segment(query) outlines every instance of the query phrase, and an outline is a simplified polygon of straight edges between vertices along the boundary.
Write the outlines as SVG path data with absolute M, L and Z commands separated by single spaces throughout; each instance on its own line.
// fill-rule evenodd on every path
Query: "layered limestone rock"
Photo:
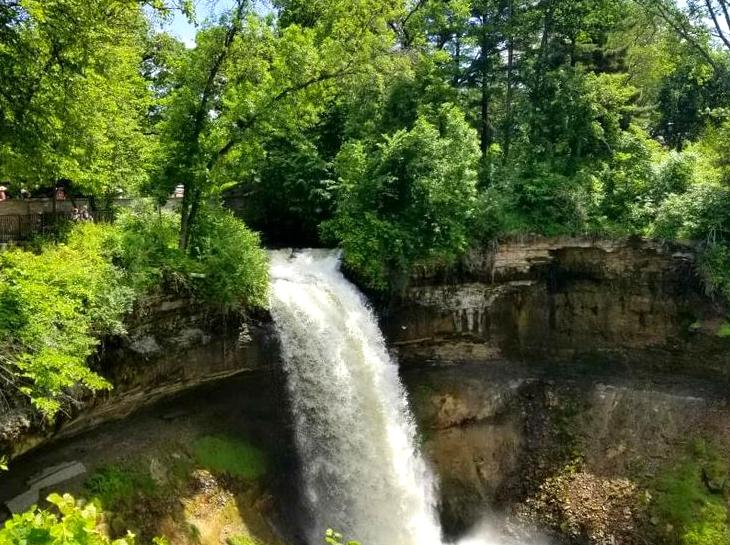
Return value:
M 730 339 L 721 335 L 726 311 L 707 297 L 694 269 L 694 254 L 689 247 L 637 240 L 595 241 L 584 239 L 533 239 L 511 242 L 473 252 L 453 271 L 425 271 L 414 277 L 411 287 L 384 312 L 384 327 L 403 363 L 420 365 L 425 361 L 449 362 L 468 361 L 600 361 L 629 367 L 726 378 L 730 377 Z
M 444 527 L 454 535 L 475 525 L 489 512 L 520 522 L 513 527 L 525 527 L 534 522 L 565 543 L 628 544 L 663 542 L 664 520 L 652 521 L 651 506 L 657 477 L 688 455 L 696 441 L 707 441 L 719 452 L 730 452 L 730 399 L 723 388 L 711 383 L 646 380 L 567 374 L 557 377 L 549 367 L 538 368 L 503 362 L 485 366 L 477 363 L 406 370 L 404 376 L 412 407 L 418 421 L 425 452 L 439 478 Z
M 76 392 L 78 398 L 55 422 L 44 421 L 26 405 L 17 406 L 0 414 L 0 450 L 13 458 L 52 438 L 57 439 L 85 431 L 107 421 L 122 418 L 137 410 L 158 400 L 209 382 L 246 372 L 269 371 L 277 360 L 277 347 L 272 325 L 267 313 L 257 317 L 226 314 L 189 300 L 161 298 L 146 301 L 128 321 L 128 334 L 123 337 L 105 340 L 93 366 L 114 385 L 112 390 L 91 395 L 87 392 Z

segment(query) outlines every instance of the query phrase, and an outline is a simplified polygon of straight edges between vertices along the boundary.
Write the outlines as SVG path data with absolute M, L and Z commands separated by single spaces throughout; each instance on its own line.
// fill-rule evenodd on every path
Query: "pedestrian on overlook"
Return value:
M 93 221 L 93 218 L 89 211 L 87 206 L 82 206 L 81 212 L 80 215 L 81 221 Z

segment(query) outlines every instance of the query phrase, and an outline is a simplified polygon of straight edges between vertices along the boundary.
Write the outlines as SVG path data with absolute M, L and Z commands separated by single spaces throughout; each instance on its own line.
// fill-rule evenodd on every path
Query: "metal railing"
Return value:
M 75 221 L 71 212 L 49 212 L 19 215 L 0 215 L 0 243 L 22 242 L 29 240 L 34 236 L 57 233 L 60 228 Z M 112 210 L 103 210 L 92 213 L 94 222 L 110 223 L 114 221 L 114 214 Z

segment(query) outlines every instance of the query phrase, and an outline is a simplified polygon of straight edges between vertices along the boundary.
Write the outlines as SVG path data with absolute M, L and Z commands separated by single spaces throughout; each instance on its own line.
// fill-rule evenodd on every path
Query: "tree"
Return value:
M 712 48 L 713 39 L 724 48 L 726 53 L 730 51 L 730 18 L 730 3 L 726 0 L 690 0 L 682 3 L 683 8 L 673 0 L 634 0 L 654 16 L 660 19 L 682 39 L 687 43 L 711 66 L 715 69 L 720 69 L 721 63 Z
M 180 247 L 188 249 L 191 231 L 202 200 L 241 180 L 260 150 L 259 137 L 290 127 L 303 127 L 315 123 L 336 84 L 357 73 L 361 65 L 389 46 L 384 30 L 389 8 L 385 3 L 369 0 L 329 3 L 325 16 L 309 29 L 294 25 L 279 29 L 269 20 L 250 12 L 246 0 L 240 0 L 221 25 L 209 27 L 199 33 L 196 47 L 184 59 L 175 90 L 166 100 L 164 119 L 162 125 L 163 167 L 160 178 L 163 187 L 169 188 L 180 182 L 186 188 L 182 208 Z
M 71 179 L 85 190 L 102 193 L 113 188 L 135 186 L 145 179 L 150 143 L 143 130 L 143 122 L 151 101 L 147 87 L 139 71 L 146 22 L 139 3 L 129 0 L 111 3 L 87 2 L 80 0 L 25 0 L 21 2 L 4 2 L 0 10 L 0 177 L 11 180 L 15 184 L 46 184 L 61 178 Z
M 477 168 L 479 150 L 477 134 L 466 122 L 462 113 L 453 105 L 445 105 L 435 112 L 420 115 L 412 129 L 398 131 L 378 143 L 357 141 L 349 142 L 338 155 L 336 166 L 340 177 L 335 218 L 325 227 L 344 247 L 346 263 L 355 269 L 372 287 L 383 288 L 390 283 L 401 288 L 407 275 L 415 265 L 450 263 L 466 249 L 469 240 L 468 225 L 475 205 Z

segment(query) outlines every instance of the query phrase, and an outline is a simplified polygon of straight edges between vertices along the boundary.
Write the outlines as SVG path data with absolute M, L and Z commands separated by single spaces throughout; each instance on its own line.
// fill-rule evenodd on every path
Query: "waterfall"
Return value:
M 416 430 L 395 364 L 389 356 L 375 317 L 363 295 L 340 273 L 338 253 L 322 250 L 272 251 L 270 305 L 280 339 L 294 419 L 297 446 L 302 463 L 304 497 L 313 520 L 308 538 L 310 545 L 321 543 L 326 528 L 333 528 L 366 545 L 438 545 L 442 543 L 436 512 L 436 493 L 434 479 L 416 446 Z

